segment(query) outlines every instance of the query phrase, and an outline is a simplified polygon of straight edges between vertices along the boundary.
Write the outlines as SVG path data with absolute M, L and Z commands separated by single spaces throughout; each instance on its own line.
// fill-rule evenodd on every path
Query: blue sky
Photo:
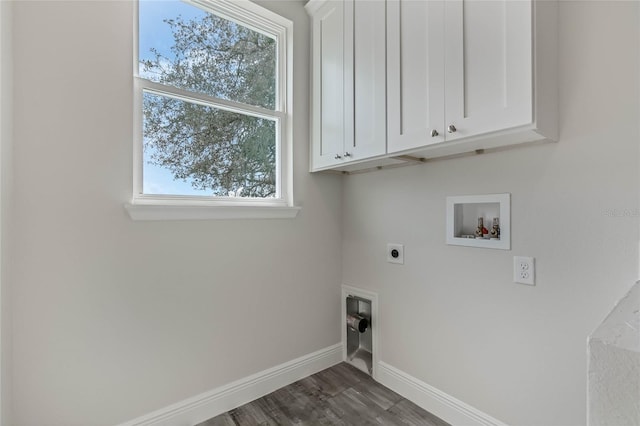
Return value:
M 169 25 L 164 22 L 165 19 L 181 16 L 187 20 L 204 17 L 207 13 L 195 7 L 179 1 L 168 0 L 162 1 L 140 0 L 139 5 L 139 59 L 145 59 L 154 57 L 150 52 L 151 47 L 156 48 L 162 55 L 172 58 L 170 49 L 173 43 L 172 33 Z M 145 155 L 143 167 L 143 193 L 148 194 L 185 195 L 211 195 L 211 191 L 203 191 L 194 189 L 188 181 L 174 180 L 173 175 L 168 170 L 161 167 L 149 164 Z
M 141 0 L 139 3 L 139 26 L 140 30 L 139 49 L 140 58 L 146 58 L 153 57 L 149 54 L 150 48 L 154 47 L 159 50 L 164 55 L 171 57 L 171 53 L 170 49 L 173 39 L 169 25 L 164 22 L 164 20 L 181 16 L 188 20 L 195 18 L 203 18 L 207 13 L 193 6 L 180 1 L 170 0 Z

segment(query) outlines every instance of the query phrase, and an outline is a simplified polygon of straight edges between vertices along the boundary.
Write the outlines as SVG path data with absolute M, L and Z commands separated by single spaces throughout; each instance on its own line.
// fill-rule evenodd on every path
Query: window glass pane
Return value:
M 139 3 L 139 73 L 141 77 L 160 83 L 213 96 L 219 98 L 274 109 L 276 102 L 276 43 L 274 39 L 180 1 L 141 1 Z
M 143 194 L 223 196 L 265 198 L 276 198 L 276 121 L 231 112 L 145 92 L 143 96 L 143 149 Z

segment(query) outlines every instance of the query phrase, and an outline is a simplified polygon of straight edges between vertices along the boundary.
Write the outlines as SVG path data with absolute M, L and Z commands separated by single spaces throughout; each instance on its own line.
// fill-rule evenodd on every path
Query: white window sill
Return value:
M 273 205 L 198 205 L 159 203 L 132 203 L 128 203 L 124 206 L 133 221 L 169 220 L 208 220 L 231 219 L 287 219 L 296 217 L 301 208 L 277 204 Z

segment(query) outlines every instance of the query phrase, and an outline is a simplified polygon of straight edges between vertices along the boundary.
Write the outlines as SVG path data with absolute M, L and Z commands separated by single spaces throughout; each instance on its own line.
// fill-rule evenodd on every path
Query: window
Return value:
M 294 217 L 298 209 L 292 205 L 291 104 L 292 22 L 246 0 L 208 0 L 168 1 L 140 0 L 138 4 L 137 35 L 134 63 L 135 132 L 133 201 L 127 208 L 133 219 L 190 219 L 268 217 Z

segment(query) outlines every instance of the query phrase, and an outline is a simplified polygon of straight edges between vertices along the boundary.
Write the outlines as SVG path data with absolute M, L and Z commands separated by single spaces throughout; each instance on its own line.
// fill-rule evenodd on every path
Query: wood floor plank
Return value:
M 387 410 L 400 401 L 402 397 L 396 393 L 380 384 L 372 379 L 363 381 L 353 386 L 353 389 L 361 393 L 384 410 Z
M 363 376 L 356 374 L 356 369 L 349 366 L 351 368 L 346 368 L 340 364 L 334 368 L 329 368 L 309 377 L 310 379 L 314 380 L 323 392 L 332 396 L 334 396 L 343 391 L 355 385 L 364 379 Z
M 409 425 L 416 426 L 450 426 L 450 425 L 373 380 L 369 375 L 346 363 L 341 363 L 277 390 L 261 398 L 201 423 L 196 426 L 305 426 L 328 425 L 345 426 L 376 425 L 399 426 Z
M 414 426 L 452 426 L 408 400 L 403 399 L 388 410 L 390 413 L 394 414 L 397 418 L 402 420 L 403 424 Z
M 199 424 L 199 426 L 236 426 L 236 424 L 228 413 L 224 413 L 220 415 L 210 419 L 204 422 Z
M 309 415 L 309 409 L 315 405 L 316 401 L 294 387 L 288 386 L 262 398 L 263 400 L 273 395 L 273 399 L 269 404 L 275 417 L 281 420 L 283 424 L 301 424 Z
M 336 414 L 340 418 L 347 424 L 352 425 L 378 425 L 377 417 L 366 406 L 347 390 L 344 392 L 339 394 L 327 401 L 331 408 Z
M 251 403 L 249 403 L 230 411 L 231 418 L 239 425 L 255 425 L 262 424 L 268 421 L 268 417 L 264 416 L 263 413 L 259 412 Z
M 329 384 L 318 377 L 314 376 L 310 376 L 291 385 L 295 390 L 315 400 L 324 401 L 344 390 L 346 388 L 342 386 L 338 387 Z
M 353 385 L 361 381 L 371 379 L 371 376 L 367 374 L 355 367 L 349 364 L 343 362 L 323 371 L 331 371 L 335 372 L 343 378 L 345 382 L 349 383 Z

